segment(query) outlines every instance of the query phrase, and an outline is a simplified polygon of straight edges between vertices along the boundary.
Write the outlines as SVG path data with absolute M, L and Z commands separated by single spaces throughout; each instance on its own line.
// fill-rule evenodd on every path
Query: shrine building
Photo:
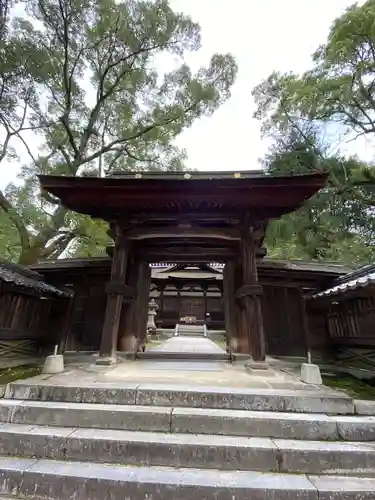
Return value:
M 302 338 L 297 343 L 306 350 L 308 337 L 303 301 L 303 294 L 309 280 L 307 276 L 294 286 L 283 287 L 283 296 L 278 295 L 277 285 L 267 289 L 265 280 L 260 281 L 259 275 L 271 277 L 263 263 L 266 252 L 263 243 L 268 223 L 301 207 L 304 202 L 325 186 L 327 175 L 322 173 L 281 177 L 268 175 L 260 171 L 237 172 L 162 173 L 158 172 L 130 173 L 116 173 L 106 178 L 84 177 L 40 176 L 41 186 L 69 209 L 108 222 L 114 245 L 107 249 L 110 272 L 105 282 L 97 283 L 106 299 L 93 317 L 92 339 L 86 338 L 84 342 L 100 352 L 99 362 L 110 363 L 114 361 L 117 351 L 128 351 L 134 338 L 141 340 L 145 337 L 149 297 L 155 288 L 160 308 L 160 319 L 167 327 L 187 316 L 224 326 L 230 343 L 237 352 L 250 355 L 254 362 L 263 363 L 266 356 L 266 345 L 273 341 L 271 335 L 266 343 L 265 330 L 270 330 L 269 321 L 281 325 L 289 309 L 288 322 L 298 321 L 300 325 L 294 334 Z M 268 317 L 264 304 L 272 302 L 280 306 L 278 317 Z M 173 270 L 155 272 L 157 263 L 173 263 Z M 285 273 L 274 268 L 271 272 L 274 282 L 281 281 Z M 175 308 L 166 305 L 172 291 L 175 301 Z M 194 294 L 202 294 L 200 299 L 194 298 Z M 292 308 L 297 319 L 292 319 Z

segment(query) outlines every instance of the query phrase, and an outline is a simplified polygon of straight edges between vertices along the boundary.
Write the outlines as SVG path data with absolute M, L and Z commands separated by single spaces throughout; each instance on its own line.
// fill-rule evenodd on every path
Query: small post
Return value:
M 63 355 L 59 355 L 57 354 L 58 350 L 58 345 L 54 345 L 54 354 L 52 355 L 47 356 L 43 369 L 43 373 L 46 374 L 53 374 L 60 373 L 64 371 L 64 359 Z
M 309 349 L 307 353 L 307 358 L 308 364 L 312 364 L 312 359 L 311 352 Z
M 301 366 L 301 381 L 308 384 L 321 385 L 323 384 L 319 366 L 312 363 L 312 358 L 310 349 L 307 353 L 307 363 L 303 363 Z

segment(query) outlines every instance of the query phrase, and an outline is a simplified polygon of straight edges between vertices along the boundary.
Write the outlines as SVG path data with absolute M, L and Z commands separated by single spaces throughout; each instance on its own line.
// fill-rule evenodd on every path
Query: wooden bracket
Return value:
M 235 295 L 235 299 L 237 300 L 247 296 L 259 296 L 263 294 L 263 287 L 259 285 L 243 285 L 236 291 Z
M 106 293 L 110 295 L 120 295 L 122 296 L 124 301 L 127 301 L 135 298 L 136 296 L 136 290 L 132 287 L 128 285 L 114 281 L 107 283 L 106 288 Z

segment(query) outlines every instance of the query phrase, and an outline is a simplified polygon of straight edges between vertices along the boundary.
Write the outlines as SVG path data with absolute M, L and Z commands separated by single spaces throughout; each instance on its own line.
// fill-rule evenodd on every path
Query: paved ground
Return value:
M 158 346 L 152 348 L 148 351 L 156 351 L 168 353 L 178 353 L 182 352 L 201 353 L 205 353 L 209 354 L 214 353 L 222 353 L 225 351 L 221 348 L 210 339 L 201 337 L 177 336 L 178 337 L 173 337 L 167 340 Z
M 214 387 L 252 388 L 304 390 L 308 389 L 316 391 L 322 390 L 317 386 L 309 386 L 302 383 L 294 373 L 287 373 L 284 366 L 273 359 L 271 368 L 266 371 L 249 372 L 242 361 L 231 364 L 226 361 L 198 360 L 155 359 L 125 360 L 111 366 L 96 366 L 97 354 L 78 354 L 75 361 L 74 355 L 66 356 L 66 369 L 64 373 L 50 376 L 42 376 L 38 379 L 48 381 L 49 384 L 63 385 L 76 384 L 78 380 L 82 385 L 118 383 L 147 383 L 151 382 L 166 385 L 187 385 L 191 388 L 195 386 Z M 196 352 L 203 353 L 222 352 L 223 350 L 208 338 L 182 336 L 169 339 L 153 349 L 164 352 Z

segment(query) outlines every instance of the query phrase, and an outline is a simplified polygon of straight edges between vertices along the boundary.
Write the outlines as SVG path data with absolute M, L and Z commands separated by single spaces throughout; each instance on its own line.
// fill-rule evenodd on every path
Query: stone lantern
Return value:
M 148 316 L 147 327 L 147 331 L 151 339 L 153 336 L 155 339 L 156 331 L 155 316 L 157 315 L 157 311 L 159 308 L 154 298 L 153 298 L 149 301 L 148 306 Z

